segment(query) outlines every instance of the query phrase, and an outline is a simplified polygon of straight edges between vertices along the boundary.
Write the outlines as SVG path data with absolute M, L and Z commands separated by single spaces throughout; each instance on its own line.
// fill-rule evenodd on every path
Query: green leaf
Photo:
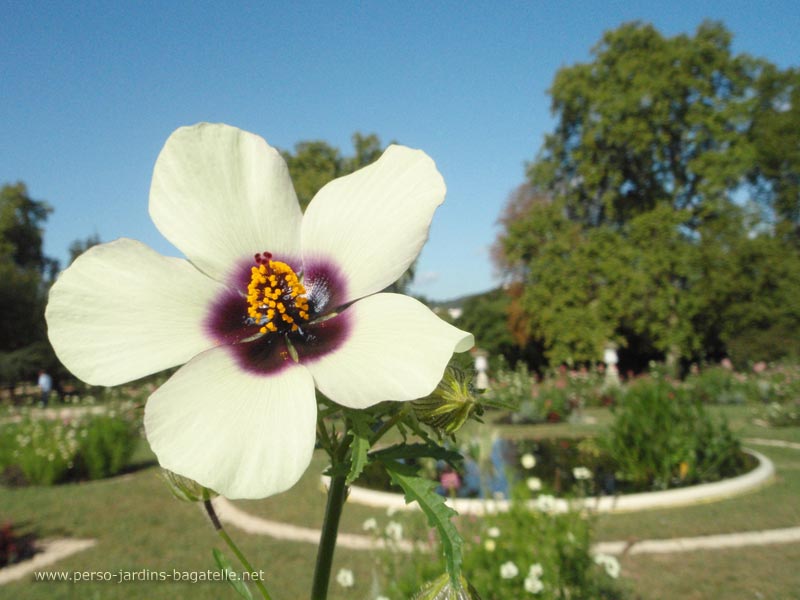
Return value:
M 351 432 L 353 436 L 353 440 L 351 444 L 351 455 L 350 468 L 346 480 L 346 485 L 349 485 L 357 479 L 369 461 L 368 453 L 370 446 L 371 431 L 367 422 L 363 417 L 351 417 L 353 425 Z
M 221 551 L 215 548 L 212 551 L 215 561 L 221 571 L 227 574 L 226 579 L 240 596 L 247 600 L 253 600 L 253 597 L 248 587 L 240 578 L 238 574 L 232 567 L 230 563 Z
M 417 444 L 398 444 L 370 453 L 370 457 L 383 461 L 387 460 L 429 457 L 438 460 L 443 460 L 452 465 L 460 462 L 464 459 L 458 452 L 446 449 L 434 443 L 429 443 L 425 444 L 419 443 Z
M 393 483 L 401 487 L 405 495 L 406 503 L 416 501 L 427 517 L 429 524 L 438 530 L 444 552 L 447 570 L 453 585 L 458 585 L 462 560 L 462 549 L 463 541 L 451 518 L 458 514 L 455 510 L 446 505 L 444 498 L 435 492 L 435 483 L 417 475 L 415 469 L 395 461 L 382 461 Z

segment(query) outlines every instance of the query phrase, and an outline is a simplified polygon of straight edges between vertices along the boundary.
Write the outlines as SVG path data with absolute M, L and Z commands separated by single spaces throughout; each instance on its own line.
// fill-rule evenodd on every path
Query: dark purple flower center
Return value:
M 249 277 L 238 277 L 233 280 L 234 285 L 218 298 L 212 308 L 208 322 L 209 333 L 222 344 L 229 346 L 241 367 L 251 372 L 264 375 L 271 374 L 296 361 L 307 363 L 336 350 L 345 340 L 350 330 L 350 318 L 346 311 L 340 313 L 332 312 L 344 290 L 343 279 L 334 268 L 324 264 L 311 269 L 311 281 L 300 279 L 288 261 L 275 260 L 272 254 L 264 252 L 255 255 L 255 261 L 241 266 L 248 269 Z

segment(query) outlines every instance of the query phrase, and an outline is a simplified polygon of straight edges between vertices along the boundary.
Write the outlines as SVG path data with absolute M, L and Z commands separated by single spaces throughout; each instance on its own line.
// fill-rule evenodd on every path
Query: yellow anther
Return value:
M 306 290 L 296 274 L 288 264 L 274 260 L 263 261 L 257 256 L 258 266 L 251 266 L 251 278 L 246 290 L 247 315 L 257 326 L 261 334 L 276 332 L 297 331 L 301 328 L 296 322 L 309 320 L 309 307 L 307 298 L 305 298 Z

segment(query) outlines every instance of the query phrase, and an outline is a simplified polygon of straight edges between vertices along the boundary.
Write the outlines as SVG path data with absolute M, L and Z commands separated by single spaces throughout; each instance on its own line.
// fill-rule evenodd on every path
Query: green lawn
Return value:
M 48 487 L 0 488 L 0 519 L 30 526 L 43 537 L 86 537 L 98 539 L 97 546 L 54 565 L 49 570 L 79 571 L 96 570 L 204 571 L 215 567 L 209 549 L 223 546 L 198 507 L 174 500 L 160 478 L 144 443 L 135 457 L 139 467 L 130 474 L 104 481 Z M 665 555 L 622 556 L 623 574 L 642 599 L 800 598 L 800 543 L 770 546 Z M 663 538 L 796 526 L 800 525 L 800 451 L 762 446 L 755 448 L 775 461 L 778 474 L 774 482 L 750 494 L 713 503 L 691 507 L 597 517 L 597 540 Z M 35 583 L 30 579 L 0 587 L 0 598 L 40 599 L 97 598 L 198 599 L 237 598 L 225 583 Z M 276 600 L 308 598 L 315 551 L 312 544 L 276 541 L 266 537 L 248 535 L 230 527 L 230 532 L 256 566 L 267 571 L 267 583 Z M 238 502 L 247 511 L 275 520 L 317 528 L 321 521 L 324 498 L 319 481 L 325 458 L 319 454 L 300 483 L 288 493 L 262 501 Z M 343 566 L 354 570 L 357 586 L 346 592 L 333 583 L 331 598 L 373 598 L 374 553 L 339 549 L 333 571 Z M 749 425 L 749 412 L 743 407 L 720 408 L 744 437 L 769 438 L 800 442 L 800 427 L 772 430 Z M 608 422 L 609 414 L 603 410 L 591 410 L 597 424 L 576 426 L 567 424 L 505 429 L 514 435 L 574 435 L 595 431 Z M 360 532 L 363 521 L 371 515 L 386 523 L 385 512 L 348 504 L 343 515 L 342 531 Z

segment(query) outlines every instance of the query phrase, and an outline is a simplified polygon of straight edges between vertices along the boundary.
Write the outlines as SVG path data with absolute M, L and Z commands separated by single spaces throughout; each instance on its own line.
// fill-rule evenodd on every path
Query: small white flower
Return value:
M 531 565 L 529 569 L 528 576 L 534 578 L 540 578 L 543 574 L 543 568 L 540 563 L 536 563 Z
M 593 476 L 591 472 L 588 468 L 581 466 L 573 468 L 573 475 L 576 480 L 585 480 L 589 479 Z
M 605 554 L 597 554 L 594 558 L 595 563 L 603 567 L 608 576 L 614 579 L 618 578 L 620 573 L 620 565 L 616 557 Z
M 386 526 L 385 531 L 386 535 L 391 539 L 397 542 L 403 539 L 403 527 L 399 522 L 392 521 Z
M 496 548 L 496 543 L 493 539 L 489 539 L 484 542 L 484 547 L 487 552 L 493 552 Z
M 546 494 L 541 494 L 536 500 L 535 505 L 537 509 L 543 512 L 553 512 L 556 507 L 556 500 L 554 496 Z
M 528 576 L 524 581 L 524 589 L 528 592 L 532 594 L 538 594 L 543 591 L 544 587 L 543 583 L 538 577 Z
M 542 487 L 542 483 L 540 478 L 536 477 L 531 477 L 526 479 L 526 485 L 530 491 L 540 491 Z
M 497 538 L 499 537 L 501 533 L 499 528 L 497 527 L 490 527 L 487 531 L 487 535 L 491 538 Z
M 533 469 L 536 465 L 536 459 L 534 455 L 530 453 L 527 453 L 521 456 L 520 462 L 524 469 Z
M 398 509 L 397 508 L 393 506 L 389 506 L 386 511 L 386 515 L 391 518 L 395 515 Z
M 362 527 L 364 531 L 377 531 L 378 525 L 377 527 L 377 522 L 375 518 L 370 517 L 364 521 Z
M 354 577 L 353 572 L 349 569 L 343 569 L 345 568 L 339 570 L 336 576 L 336 581 L 341 587 L 348 588 L 354 586 Z
M 506 579 L 511 579 L 515 577 L 519 574 L 519 570 L 517 566 L 511 561 L 507 561 L 500 566 L 500 572 L 501 578 Z
M 389 598 L 385 596 L 381 595 L 375 598 L 377 599 L 374 600 L 389 600 Z

